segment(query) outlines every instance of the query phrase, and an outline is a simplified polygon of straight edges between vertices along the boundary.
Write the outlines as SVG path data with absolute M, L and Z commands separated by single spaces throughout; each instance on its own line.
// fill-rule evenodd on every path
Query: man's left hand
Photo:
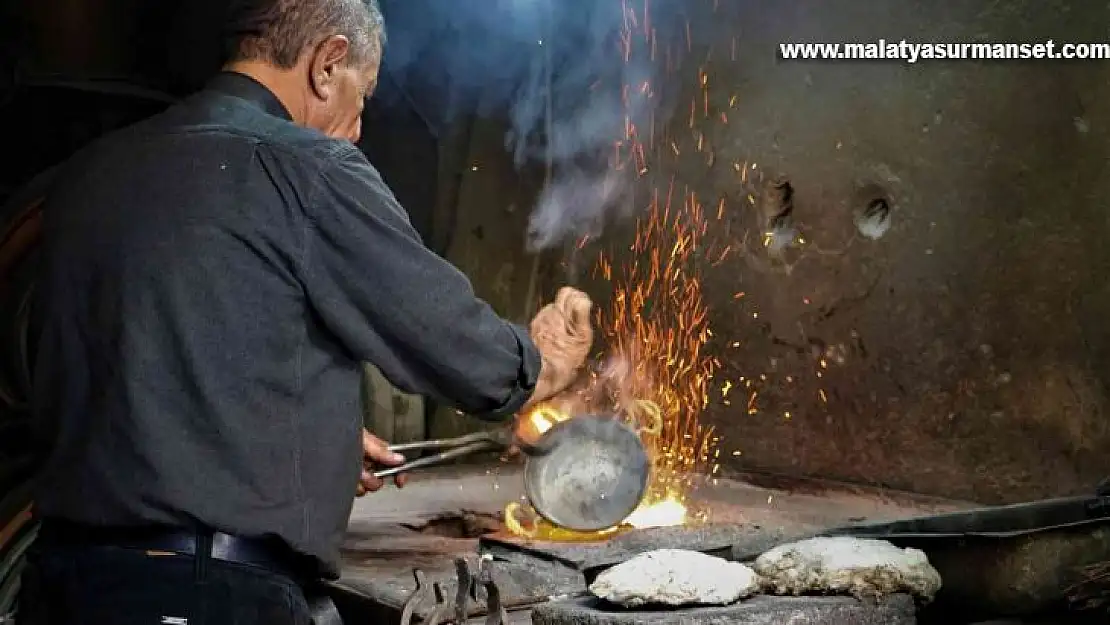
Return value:
M 392 467 L 405 463 L 405 456 L 389 451 L 389 444 L 364 429 L 362 435 L 362 443 L 364 458 L 363 469 L 355 496 L 360 497 L 368 493 L 375 492 L 382 488 L 385 484 L 384 480 L 374 476 L 375 467 Z M 397 488 L 403 487 L 407 476 L 403 474 L 399 474 L 393 477 Z
M 558 290 L 555 302 L 546 305 L 534 316 L 529 328 L 531 337 L 542 358 L 540 374 L 535 390 L 525 410 L 562 392 L 575 380 L 592 346 L 593 340 L 593 330 L 591 320 L 592 301 L 586 293 L 571 287 L 563 287 Z

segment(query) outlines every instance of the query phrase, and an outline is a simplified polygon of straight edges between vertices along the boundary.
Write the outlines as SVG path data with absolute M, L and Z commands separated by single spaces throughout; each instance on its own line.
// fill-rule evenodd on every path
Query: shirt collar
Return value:
M 222 71 L 213 78 L 207 86 L 208 89 L 216 91 L 251 102 L 269 114 L 292 122 L 292 116 L 275 94 L 262 84 L 254 79 L 244 74 L 228 71 Z

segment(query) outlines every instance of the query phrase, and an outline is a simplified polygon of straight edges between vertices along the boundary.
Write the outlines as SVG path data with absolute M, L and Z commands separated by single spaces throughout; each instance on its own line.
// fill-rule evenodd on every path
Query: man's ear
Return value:
M 333 92 L 337 69 L 347 60 L 350 47 L 349 40 L 343 35 L 334 35 L 327 38 L 317 45 L 313 52 L 309 65 L 310 72 L 309 77 L 310 85 L 315 95 L 322 100 L 328 100 Z

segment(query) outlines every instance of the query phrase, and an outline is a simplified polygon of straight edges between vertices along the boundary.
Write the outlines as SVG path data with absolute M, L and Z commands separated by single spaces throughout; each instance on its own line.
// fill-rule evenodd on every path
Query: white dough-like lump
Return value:
M 693 551 L 674 549 L 661 549 L 641 554 L 601 573 L 589 588 L 590 592 L 599 598 L 626 607 L 653 605 L 681 606 L 686 605 L 727 605 L 754 594 L 760 590 L 760 579 L 748 566 Z
M 924 552 L 910 548 L 900 548 L 887 541 L 846 537 L 819 537 L 778 546 L 756 558 L 753 568 L 777 594 L 846 593 L 859 598 L 879 598 L 896 593 L 908 593 L 925 602 L 931 601 L 941 586 L 941 576 L 929 562 Z

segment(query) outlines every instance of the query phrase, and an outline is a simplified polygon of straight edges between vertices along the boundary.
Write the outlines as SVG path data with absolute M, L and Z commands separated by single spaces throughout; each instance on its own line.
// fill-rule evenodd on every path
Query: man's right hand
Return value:
M 389 444 L 363 428 L 362 435 L 363 461 L 363 468 L 356 492 L 356 497 L 362 497 L 368 493 L 375 492 L 382 488 L 385 484 L 384 480 L 375 476 L 373 471 L 375 467 L 393 467 L 403 464 L 407 459 L 401 454 L 390 451 Z M 398 474 L 393 479 L 398 488 L 403 487 L 406 479 L 406 474 Z
M 591 323 L 592 300 L 583 292 L 570 287 L 564 287 L 559 290 L 555 301 L 547 305 L 537 313 L 530 325 L 530 334 L 542 357 L 542 370 L 530 403 L 541 402 L 565 390 L 574 380 L 588 355 L 593 343 L 593 329 Z

